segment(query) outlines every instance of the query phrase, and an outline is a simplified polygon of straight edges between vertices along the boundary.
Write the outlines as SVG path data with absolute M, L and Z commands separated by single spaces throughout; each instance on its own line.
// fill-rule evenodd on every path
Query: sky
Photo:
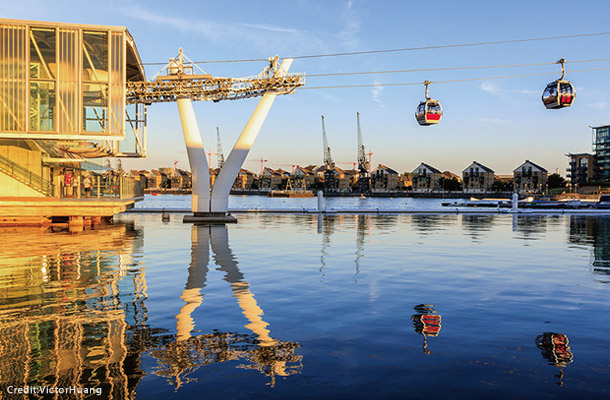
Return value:
M 290 165 L 322 164 L 323 158 L 321 115 L 325 116 L 328 139 L 334 161 L 342 168 L 351 168 L 357 156 L 356 111 L 360 114 L 365 149 L 372 152 L 372 165 L 384 164 L 400 172 L 412 172 L 421 162 L 459 174 L 475 160 L 502 174 L 508 174 L 527 159 L 565 177 L 568 160 L 565 153 L 592 152 L 592 127 L 610 123 L 610 70 L 569 73 L 574 70 L 610 67 L 610 60 L 569 64 L 574 61 L 610 58 L 610 35 L 564 39 L 295 60 L 289 72 L 305 73 L 306 86 L 289 96 L 278 96 L 243 167 L 258 173 L 261 157 L 268 167 L 290 169 Z M 405 1 L 214 1 L 109 1 L 105 2 L 71 1 L 1 1 L 0 17 L 89 24 L 126 26 L 134 38 L 143 63 L 165 63 L 181 49 L 193 61 L 259 59 L 277 55 L 284 57 L 498 41 L 603 32 L 609 31 L 610 1 L 594 0 L 583 3 L 572 1 Z M 148 112 L 148 158 L 122 160 L 124 168 L 145 169 L 174 166 L 189 170 L 177 106 L 172 103 L 150 105 Z M 216 152 L 216 127 L 220 130 L 225 159 L 260 99 L 194 103 L 206 151 Z M 546 63 L 552 63 L 563 57 L 568 61 L 566 77 L 575 85 L 578 94 L 572 107 L 559 110 L 545 110 L 540 98 L 546 84 L 560 77 L 560 65 L 324 77 L 307 77 L 314 74 Z M 384 84 L 470 79 L 475 81 L 431 84 L 430 96 L 439 100 L 445 113 L 437 126 L 419 127 L 414 117 L 415 108 L 424 97 L 424 85 L 380 86 Z M 201 64 L 205 72 L 218 76 L 244 77 L 258 74 L 266 65 L 262 62 Z M 305 89 L 309 87 L 359 84 L 378 85 L 364 88 Z M 547 72 L 551 75 L 496 79 L 483 78 Z M 163 65 L 146 66 L 147 78 L 154 76 Z M 216 156 L 211 155 L 211 166 L 216 166 Z

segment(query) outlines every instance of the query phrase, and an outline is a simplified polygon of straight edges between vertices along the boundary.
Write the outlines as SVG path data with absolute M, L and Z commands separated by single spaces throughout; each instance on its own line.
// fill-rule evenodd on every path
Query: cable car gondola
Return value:
M 563 58 L 556 62 L 562 65 L 562 74 L 561 78 L 548 84 L 545 89 L 542 96 L 542 101 L 547 109 L 557 109 L 571 106 L 575 98 L 576 91 L 570 81 L 563 80 L 565 73 L 565 66 L 564 68 L 565 59 Z
M 430 99 L 428 96 L 428 85 L 432 82 L 428 81 L 425 81 L 425 94 L 426 100 L 419 103 L 415 113 L 416 119 L 420 126 L 426 126 L 439 123 L 443 113 L 442 107 L 439 101 L 435 99 Z

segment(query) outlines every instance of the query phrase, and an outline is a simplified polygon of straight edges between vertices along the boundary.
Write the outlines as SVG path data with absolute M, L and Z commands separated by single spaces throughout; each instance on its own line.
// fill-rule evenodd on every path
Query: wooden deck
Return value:
M 83 198 L 79 199 L 65 198 L 66 199 L 31 197 L 0 197 L 0 226 L 37 226 L 50 224 L 59 220 L 83 225 L 83 220 L 89 220 L 93 218 L 97 220 L 101 218 L 108 219 L 114 215 L 125 211 L 133 207 L 140 198 L 122 199 L 116 198 Z

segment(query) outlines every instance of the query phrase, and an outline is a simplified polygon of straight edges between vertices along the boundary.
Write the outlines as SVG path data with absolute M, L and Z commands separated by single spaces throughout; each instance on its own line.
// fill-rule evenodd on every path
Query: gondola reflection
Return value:
M 563 386 L 563 376 L 564 378 L 563 368 L 573 361 L 574 356 L 569 345 L 569 341 L 566 335 L 552 332 L 546 332 L 541 335 L 538 335 L 536 339 L 536 345 L 541 351 L 543 358 L 547 360 L 549 364 L 559 368 L 559 374 L 555 375 L 557 379 L 556 385 Z
M 414 307 L 416 314 L 412 315 L 411 318 L 415 332 L 421 334 L 423 337 L 423 352 L 427 354 L 432 354 L 432 351 L 427 349 L 427 337 L 436 337 L 439 335 L 441 328 L 441 315 L 437 314 L 434 309 L 435 305 L 419 304 Z

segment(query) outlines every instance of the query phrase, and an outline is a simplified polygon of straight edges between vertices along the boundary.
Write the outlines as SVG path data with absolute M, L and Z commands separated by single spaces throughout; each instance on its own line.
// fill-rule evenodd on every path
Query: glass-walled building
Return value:
M 125 97 L 126 81 L 145 81 L 145 74 L 134 41 L 125 27 L 99 26 L 0 19 L 0 139 L 31 139 L 92 140 L 102 141 L 113 154 L 127 153 L 132 154 L 144 152 L 143 128 L 145 111 L 142 104 L 126 107 Z M 126 140 L 133 143 L 130 150 L 124 151 L 118 142 Z M 135 138 L 129 138 L 130 134 L 135 134 Z
M 596 182 L 603 183 L 610 183 L 610 126 L 606 125 L 607 126 L 592 127 L 594 138 L 593 149 L 595 153 L 595 163 L 596 165 L 594 178 Z

